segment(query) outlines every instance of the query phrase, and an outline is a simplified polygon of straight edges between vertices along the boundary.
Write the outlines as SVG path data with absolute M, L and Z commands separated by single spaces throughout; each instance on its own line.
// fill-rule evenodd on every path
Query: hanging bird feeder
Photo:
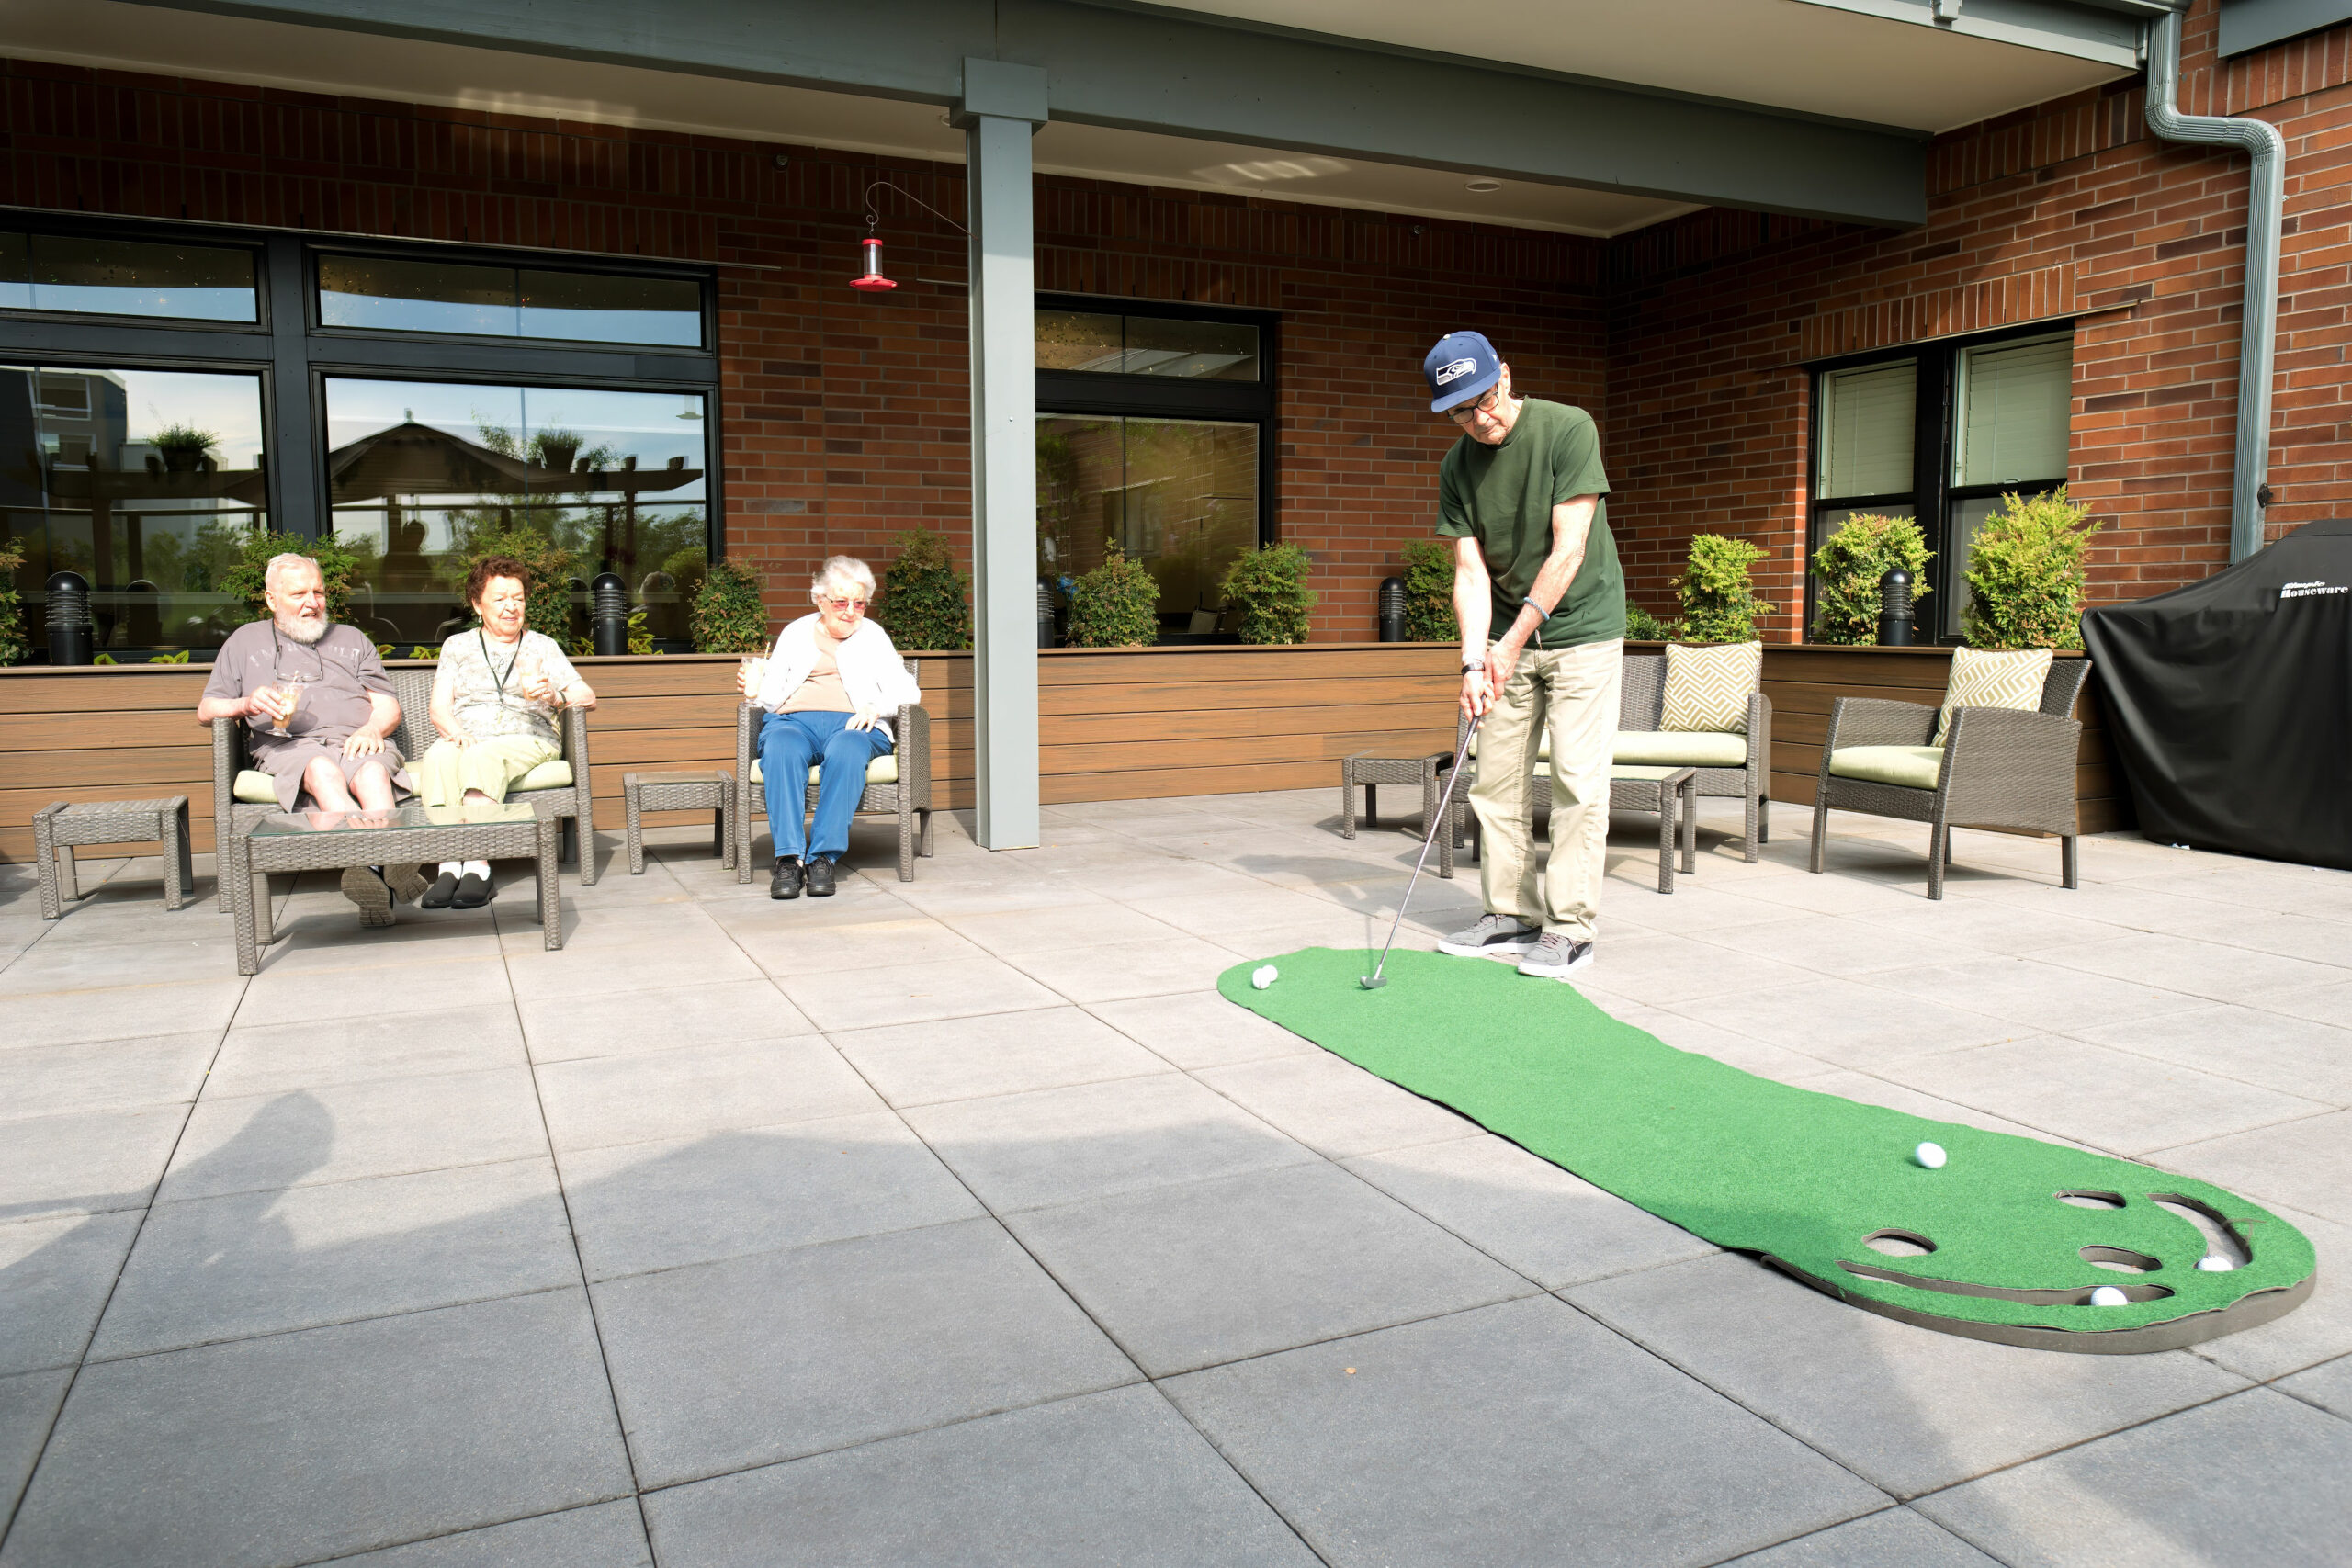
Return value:
M 861 242 L 864 265 L 859 275 L 850 280 L 850 286 L 865 293 L 878 293 L 897 288 L 898 283 L 882 271 L 882 241 L 877 232 L 880 217 L 876 198 L 876 192 L 885 189 L 893 190 L 964 234 L 969 231 L 909 191 L 888 181 L 878 180 L 870 183 L 865 192 L 868 234 Z

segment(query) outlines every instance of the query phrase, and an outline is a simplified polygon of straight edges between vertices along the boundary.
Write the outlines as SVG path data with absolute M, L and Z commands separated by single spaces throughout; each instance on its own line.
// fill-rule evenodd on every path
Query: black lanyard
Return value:
M 485 630 L 477 630 L 482 650 L 486 667 L 492 675 L 496 695 L 503 705 L 503 687 L 506 679 L 510 677 L 522 650 L 523 639 L 519 637 L 505 671 L 502 672 L 492 664 Z
M 270 622 L 274 649 L 272 670 L 273 676 L 280 673 L 283 660 L 284 645 L 273 616 Z M 318 679 L 322 684 L 325 679 L 326 668 L 323 654 L 319 645 L 298 645 L 311 648 L 319 667 Z M 327 635 L 331 635 L 333 627 L 330 624 Z

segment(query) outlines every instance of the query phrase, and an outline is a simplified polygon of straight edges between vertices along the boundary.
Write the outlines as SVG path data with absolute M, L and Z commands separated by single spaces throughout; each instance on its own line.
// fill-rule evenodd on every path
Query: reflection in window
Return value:
M 324 255 L 319 259 L 321 324 L 333 327 L 699 347 L 703 337 L 701 286 L 694 279 L 633 276 L 397 258 Z
M 0 232 L 0 309 L 251 322 L 259 320 L 253 254 L 247 250 L 37 233 Z
M 585 582 L 605 570 L 620 573 L 658 642 L 687 644 L 686 602 L 706 571 L 708 542 L 705 400 L 699 395 L 335 378 L 325 382 L 333 524 L 341 539 L 367 550 L 373 566 L 364 591 L 353 594 L 352 617 L 379 642 L 433 644 L 472 622 L 461 594 L 466 552 L 494 534 L 523 530 L 550 540 L 571 555 L 568 583 L 543 585 L 537 591 L 568 592 L 575 604 L 575 629 L 585 635 Z
M 1248 323 L 1047 310 L 1035 312 L 1035 367 L 1042 370 L 1159 376 L 1200 379 L 1254 381 L 1259 379 L 1260 329 Z
M 23 540 L 26 558 L 17 581 L 28 600 L 28 626 L 40 626 L 48 575 L 70 569 L 91 581 L 95 640 L 102 649 L 211 649 L 243 619 L 243 607 L 219 588 L 251 528 L 266 525 L 266 467 L 259 378 L 253 375 L 0 366 L 0 534 Z
M 1234 559 L 1257 543 L 1259 428 L 1248 423 L 1040 415 L 1037 427 L 1039 574 L 1063 585 L 1102 561 L 1109 542 L 1146 565 L 1161 586 L 1160 613 L 1164 629 L 1175 632 L 1211 632 L 1222 613 L 1221 578 Z

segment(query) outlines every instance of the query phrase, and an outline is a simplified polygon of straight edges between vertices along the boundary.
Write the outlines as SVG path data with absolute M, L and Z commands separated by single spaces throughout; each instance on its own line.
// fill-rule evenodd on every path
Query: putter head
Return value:
M 1375 975 L 1360 977 L 1360 984 L 1363 988 L 1369 990 L 1374 990 L 1384 987 L 1387 983 L 1384 976 Z

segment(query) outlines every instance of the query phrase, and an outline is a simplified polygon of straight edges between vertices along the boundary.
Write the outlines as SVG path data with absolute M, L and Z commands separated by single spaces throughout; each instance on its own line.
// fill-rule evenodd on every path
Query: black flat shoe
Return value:
M 459 886 L 459 879 L 456 874 L 441 871 L 429 889 L 418 900 L 420 908 L 439 909 L 449 908 Z
M 458 883 L 448 907 L 459 909 L 470 909 L 480 908 L 489 901 L 492 889 L 490 882 L 477 874 L 467 873 Z
M 835 863 L 831 859 L 820 857 L 808 862 L 807 868 L 807 886 L 808 895 L 812 897 L 831 897 L 835 893 Z
M 777 859 L 771 875 L 769 895 L 772 899 L 787 900 L 798 897 L 801 894 L 803 886 L 803 866 L 799 861 L 793 859 Z

